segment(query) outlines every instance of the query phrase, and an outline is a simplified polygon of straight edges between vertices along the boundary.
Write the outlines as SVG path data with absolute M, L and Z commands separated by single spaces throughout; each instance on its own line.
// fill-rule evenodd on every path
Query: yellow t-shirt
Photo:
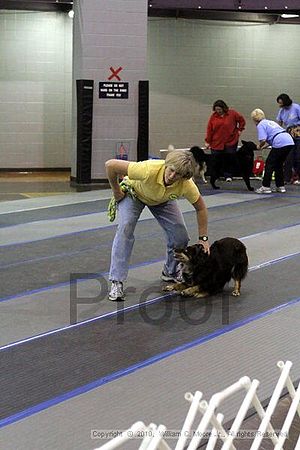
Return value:
M 137 196 L 137 198 L 147 205 L 152 206 L 161 204 L 170 200 L 174 200 L 180 197 L 184 197 L 192 204 L 196 202 L 200 195 L 198 188 L 192 179 L 181 179 L 169 186 L 165 186 L 163 177 L 165 168 L 165 160 L 146 160 L 148 161 L 134 162 L 130 162 L 128 169 L 128 181 L 133 188 Z

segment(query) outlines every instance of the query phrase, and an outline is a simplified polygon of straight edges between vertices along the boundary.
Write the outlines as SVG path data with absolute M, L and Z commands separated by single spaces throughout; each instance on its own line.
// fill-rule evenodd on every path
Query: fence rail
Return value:
M 236 443 L 242 431 L 242 426 L 250 408 L 254 408 L 261 421 L 258 429 L 253 431 L 253 439 L 249 450 L 257 450 L 261 447 L 263 439 L 268 439 L 272 441 L 274 450 L 284 450 L 283 446 L 288 436 L 292 423 L 297 413 L 300 418 L 300 382 L 296 390 L 290 377 L 290 371 L 293 364 L 289 361 L 278 361 L 277 366 L 280 371 L 280 375 L 266 409 L 262 405 L 257 393 L 260 381 L 244 376 L 235 383 L 212 396 L 209 402 L 203 399 L 203 393 L 197 390 L 194 394 L 187 392 L 184 398 L 189 402 L 190 406 L 182 427 L 178 434 L 178 438 L 175 447 L 171 447 L 167 441 L 168 437 L 166 426 L 153 424 L 146 425 L 141 421 L 134 424 L 120 435 L 95 450 L 111 450 L 122 447 L 128 441 L 132 439 L 138 440 L 137 449 L 144 450 L 197 450 L 202 443 L 205 450 L 214 450 L 218 442 L 222 443 L 221 450 L 236 450 Z M 244 397 L 230 428 L 226 430 L 223 424 L 224 416 L 219 410 L 227 399 L 241 391 L 245 391 Z M 281 430 L 274 430 L 271 422 L 283 392 L 286 388 L 292 400 Z M 300 450 L 300 435 L 293 449 Z M 201 418 L 197 418 L 200 412 Z

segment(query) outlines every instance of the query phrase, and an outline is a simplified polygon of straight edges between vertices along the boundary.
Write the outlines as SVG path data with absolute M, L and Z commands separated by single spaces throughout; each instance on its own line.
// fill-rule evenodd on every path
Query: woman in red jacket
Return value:
M 236 152 L 240 135 L 245 127 L 245 119 L 241 114 L 234 110 L 229 108 L 223 100 L 216 100 L 213 105 L 213 113 L 210 117 L 208 122 L 205 143 L 206 148 L 210 148 L 212 156 L 211 171 L 210 181 L 213 188 L 216 189 L 220 189 L 215 184 L 215 182 L 219 176 L 222 169 L 227 182 L 232 180 L 231 172 L 235 162 L 234 155 Z

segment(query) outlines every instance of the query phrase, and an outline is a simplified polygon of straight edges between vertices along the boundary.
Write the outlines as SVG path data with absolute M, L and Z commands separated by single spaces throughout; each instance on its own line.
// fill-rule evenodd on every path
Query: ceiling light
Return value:
M 281 14 L 281 17 L 284 18 L 296 18 L 300 16 L 297 14 Z
M 68 16 L 71 18 L 75 17 L 74 16 L 74 12 L 75 11 L 71 10 L 68 12 Z
M 198 9 L 201 9 L 203 7 L 199 6 L 198 5 Z
M 264 9 L 267 10 L 268 8 L 269 7 L 265 6 Z
M 240 6 L 238 6 L 238 9 L 242 9 L 242 7 Z
M 288 9 L 288 6 L 285 6 L 285 9 Z

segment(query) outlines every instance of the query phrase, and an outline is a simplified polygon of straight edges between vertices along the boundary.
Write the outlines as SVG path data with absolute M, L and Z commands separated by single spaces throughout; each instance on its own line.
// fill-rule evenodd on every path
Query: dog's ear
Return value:
M 242 144 L 245 145 L 247 144 L 247 141 L 243 140 L 241 140 Z
M 196 244 L 195 247 L 197 257 L 203 256 L 207 255 L 204 250 L 204 246 L 203 248 L 202 244 Z

